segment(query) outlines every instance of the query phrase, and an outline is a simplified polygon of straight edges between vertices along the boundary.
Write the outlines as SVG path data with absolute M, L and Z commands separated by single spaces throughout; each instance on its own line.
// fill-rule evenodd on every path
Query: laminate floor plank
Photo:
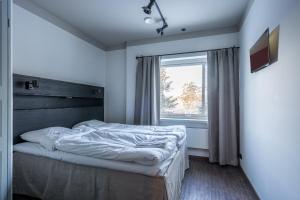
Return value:
M 254 190 L 246 177 L 242 171 L 239 167 L 224 166 L 222 167 L 216 164 L 210 164 L 207 159 L 190 159 L 190 168 L 186 172 L 182 187 L 181 200 L 259 200 Z

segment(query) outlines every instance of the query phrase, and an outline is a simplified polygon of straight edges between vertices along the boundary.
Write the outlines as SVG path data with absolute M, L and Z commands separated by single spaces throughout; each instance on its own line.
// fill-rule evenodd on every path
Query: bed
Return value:
M 132 200 L 136 199 L 163 200 L 176 200 L 180 198 L 181 183 L 185 171 L 188 167 L 188 160 L 186 154 L 186 150 L 185 137 L 181 142 L 179 148 L 167 159 L 162 162 L 151 166 L 141 165 L 137 163 L 95 158 L 91 157 L 58 150 L 54 151 L 49 151 L 39 144 L 22 141 L 20 135 L 25 132 L 55 126 L 71 127 L 77 123 L 94 119 L 103 121 L 104 109 L 103 110 L 104 96 L 104 88 L 27 76 L 19 75 L 14 74 L 14 147 L 13 192 L 16 194 L 26 195 L 46 200 L 65 199 L 75 199 Z M 122 127 L 127 125 L 117 124 Z M 150 127 L 138 127 L 144 129 Z

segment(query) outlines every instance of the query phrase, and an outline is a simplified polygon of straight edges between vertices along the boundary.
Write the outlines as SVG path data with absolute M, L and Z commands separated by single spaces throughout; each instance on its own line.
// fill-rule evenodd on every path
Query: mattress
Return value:
M 136 173 L 151 176 L 163 176 L 167 170 L 177 152 L 170 157 L 166 160 L 156 165 L 151 166 L 147 166 L 129 162 L 125 162 L 112 160 L 101 159 L 84 156 L 72 154 L 72 153 L 63 152 L 58 150 L 54 151 L 50 151 L 41 146 L 40 144 L 28 142 L 25 142 L 14 145 L 13 151 L 23 153 L 50 158 L 71 163 L 88 166 L 105 168 L 110 169 L 121 171 Z M 183 147 L 182 150 L 186 150 Z M 186 168 L 189 166 L 187 164 Z

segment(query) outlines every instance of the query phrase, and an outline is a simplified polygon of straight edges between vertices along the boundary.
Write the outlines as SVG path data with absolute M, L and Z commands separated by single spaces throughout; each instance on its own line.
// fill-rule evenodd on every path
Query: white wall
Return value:
M 111 121 L 116 122 L 126 122 L 130 124 L 133 124 L 134 110 L 135 87 L 136 71 L 136 56 L 145 55 L 143 56 L 151 55 L 171 53 L 185 52 L 201 50 L 206 50 L 218 48 L 229 47 L 238 45 L 238 33 L 227 34 L 202 37 L 190 39 L 149 44 L 133 46 L 129 46 L 124 50 L 111 51 L 107 53 L 107 86 L 109 101 L 108 106 L 109 113 L 107 118 Z M 188 146 L 191 148 L 199 148 L 208 149 L 207 129 L 191 128 L 187 128 L 188 140 Z M 119 113 L 120 112 L 124 118 L 120 118 Z M 125 79 L 126 84 L 123 83 Z
M 241 57 L 240 62 L 241 69 L 240 74 L 241 128 L 241 151 L 243 158 L 241 165 L 261 199 L 270 200 L 280 200 L 284 199 L 293 200 L 299 200 L 300 198 L 300 126 L 300 62 L 299 58 L 300 46 L 300 2 L 296 0 L 255 0 L 253 5 L 242 27 L 240 34 Z M 250 74 L 249 49 L 264 31 L 268 26 L 272 29 L 280 23 L 279 58 L 278 62 L 256 73 Z
M 106 85 L 106 96 L 105 100 L 106 106 L 106 121 L 111 122 L 125 123 L 126 121 L 126 64 L 126 50 L 116 50 L 114 51 L 108 51 L 107 54 Z
M 13 49 L 14 64 L 13 69 L 14 73 L 36 76 L 74 82 L 89 84 L 100 86 L 105 86 L 106 53 L 102 50 L 86 42 L 43 19 L 16 5 L 14 5 L 14 15 L 13 24 L 14 28 L 13 37 L 14 40 Z

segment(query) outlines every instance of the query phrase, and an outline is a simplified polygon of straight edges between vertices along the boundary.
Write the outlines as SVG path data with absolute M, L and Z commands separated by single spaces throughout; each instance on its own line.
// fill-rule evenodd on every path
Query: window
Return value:
M 191 54 L 181 54 L 170 56 L 165 56 L 161 57 L 160 66 L 160 112 L 161 120 L 172 119 L 174 120 L 207 121 L 207 57 L 206 53 L 193 53 Z

